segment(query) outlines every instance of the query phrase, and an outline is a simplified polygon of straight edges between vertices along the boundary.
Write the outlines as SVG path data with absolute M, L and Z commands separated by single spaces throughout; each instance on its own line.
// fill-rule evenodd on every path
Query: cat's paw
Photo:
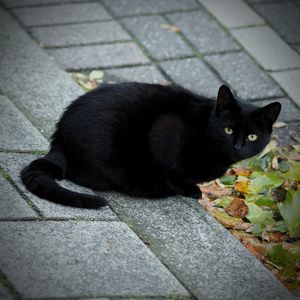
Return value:
M 194 186 L 192 187 L 185 191 L 186 192 L 182 195 L 189 198 L 200 199 L 202 197 L 202 193 L 200 189 L 200 188 L 196 187 L 198 186 Z

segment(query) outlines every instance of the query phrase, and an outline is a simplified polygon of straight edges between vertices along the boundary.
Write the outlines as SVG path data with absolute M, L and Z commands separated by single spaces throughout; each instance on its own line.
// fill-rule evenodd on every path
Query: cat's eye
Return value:
M 229 135 L 233 134 L 233 130 L 231 128 L 227 127 L 224 128 L 225 133 Z
M 253 134 L 249 134 L 248 136 L 248 140 L 250 141 L 254 141 L 257 140 L 257 135 Z

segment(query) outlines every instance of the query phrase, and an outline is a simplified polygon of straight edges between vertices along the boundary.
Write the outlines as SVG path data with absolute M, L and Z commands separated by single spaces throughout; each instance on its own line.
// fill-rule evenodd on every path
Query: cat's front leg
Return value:
M 185 197 L 187 197 L 197 199 L 201 198 L 202 194 L 200 188 L 195 184 L 193 180 L 187 179 L 181 179 L 177 178 L 175 181 L 173 177 L 173 179 L 167 182 L 168 187 L 176 193 Z

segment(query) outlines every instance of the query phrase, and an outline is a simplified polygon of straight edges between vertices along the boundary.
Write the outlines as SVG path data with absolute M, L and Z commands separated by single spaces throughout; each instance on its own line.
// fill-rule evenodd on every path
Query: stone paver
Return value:
M 1 282 L 0 284 L 0 299 L 7 300 L 13 300 L 13 298 L 11 294 L 8 289 L 9 288 L 6 288 Z
M 300 108 L 300 97 L 299 99 L 300 91 L 300 70 L 292 70 L 288 71 L 282 72 L 277 72 L 271 73 L 272 76 L 287 93 L 298 105 Z
M 187 292 L 176 279 L 124 223 L 118 222 L 57 222 L 47 221 L 41 227 L 41 222 L 2 222 L 0 229 L 0 266 L 4 273 L 22 295 L 26 298 L 78 297 L 124 296 L 169 296 L 174 295 L 188 296 Z
M 21 109 L 30 120 L 48 137 L 52 134 L 55 123 L 60 116 L 63 110 L 70 102 L 83 93 L 82 89 L 72 80 L 70 76 L 59 68 L 32 40 L 8 14 L 0 8 L 0 79 L 0 90 Z
M 145 56 L 135 43 L 129 42 L 124 43 L 120 43 L 109 45 L 99 45 L 79 47 L 74 47 L 51 49 L 48 50 L 49 54 L 55 57 L 56 59 L 63 68 L 71 70 L 78 69 L 92 69 L 105 67 L 118 66 L 122 66 L 148 63 L 149 59 Z
M 79 24 L 63 25 L 56 25 L 49 27 L 35 27 L 30 30 L 31 34 L 37 39 L 42 46 L 47 47 L 52 47 L 91 44 L 118 41 L 125 40 L 129 40 L 130 36 L 126 33 L 116 21 L 109 21 L 105 22 L 100 22 Z
M 250 26 L 251 25 L 260 25 L 266 22 L 256 13 L 242 0 L 199 0 L 199 2 L 205 6 L 223 25 L 229 28 Z
M 289 125 L 284 127 L 278 128 L 274 128 L 273 131 L 273 136 L 276 137 L 279 146 L 285 146 L 293 144 L 300 144 L 300 134 L 299 130 L 300 126 L 300 121 L 296 121 L 298 122 L 291 122 L 287 124 Z
M 111 19 L 111 16 L 107 12 L 100 4 L 95 2 L 96 3 L 84 3 L 66 4 L 49 6 L 18 8 L 12 10 L 13 15 L 17 17 L 24 26 L 34 26 L 56 24 L 64 24 L 76 22 L 95 21 Z
M 1 138 L 0 141 L 0 148 L 8 150 L 48 150 L 48 142 L 32 124 L 25 117 L 7 97 L 0 95 L 0 134 Z
M 60 205 L 51 202 L 37 197 L 32 194 L 25 188 L 21 182 L 19 174 L 23 167 L 27 165 L 38 156 L 29 154 L 5 153 L 0 153 L 0 164 L 10 176 L 15 183 L 42 213 L 46 218 L 55 218 L 59 219 L 72 218 L 89 218 L 99 220 L 118 220 L 117 216 L 113 213 L 109 207 L 104 207 L 100 209 L 94 210 L 90 210 L 77 208 L 73 208 Z M 59 183 L 65 187 L 74 191 L 86 193 L 93 194 L 93 191 L 76 185 L 70 182 L 63 181 Z
M 86 0 L 1 0 L 5 7 L 9 8 L 22 7 L 29 6 L 33 6 L 49 4 L 58 4 L 74 2 L 83 2 Z
M 294 49 L 300 54 L 300 45 L 294 45 Z
M 295 4 L 291 2 L 282 2 L 278 3 L 274 3 L 258 4 L 253 7 L 278 31 L 278 32 L 287 42 L 294 43 L 300 43 L 300 7 Z
M 193 44 L 201 53 L 214 53 L 219 52 L 239 49 L 239 47 L 233 40 L 212 17 L 208 13 L 203 10 L 188 12 L 182 13 L 168 14 L 167 16 L 183 33 Z
M 205 60 L 209 62 L 219 73 L 222 78 L 234 89 L 238 97 L 249 100 L 267 97 L 282 96 L 283 94 L 278 85 L 256 65 L 254 61 L 246 54 L 241 52 L 242 53 L 232 53 L 210 56 L 206 56 Z
M 115 1 L 107 0 L 102 0 L 103 4 L 104 2 L 116 16 L 121 16 L 145 14 L 163 13 L 168 12 L 180 10 L 196 9 L 198 6 L 195 0 L 165 0 L 163 1 L 159 0 L 143 1 L 142 6 L 140 0 L 113 0 Z
M 282 107 L 278 120 L 281 121 L 287 122 L 296 121 L 300 120 L 300 117 L 299 108 L 297 108 L 295 104 L 290 101 L 289 99 L 285 98 L 278 98 L 280 99 L 265 100 L 257 102 L 254 103 L 256 104 L 260 104 L 258 105 L 263 106 L 276 101 L 280 102 L 282 105 Z
M 165 19 L 160 16 L 142 16 L 122 20 L 126 27 L 128 28 L 150 53 L 153 58 L 157 60 L 161 59 L 176 58 L 184 56 L 192 55 L 193 53 L 189 47 L 181 38 L 178 34 L 170 30 L 169 26 Z
M 30 208 L 26 202 L 18 193 L 6 179 L 0 174 L 0 189 L 1 193 L 0 210 L 0 220 L 7 219 L 20 219 L 33 218 L 37 217 L 34 211 Z
M 134 81 L 139 82 L 162 83 L 166 82 L 166 80 L 164 76 L 160 73 L 156 67 L 152 66 L 138 66 L 136 67 L 125 68 L 111 69 L 105 71 L 106 74 L 115 76 L 116 77 L 121 81 Z
M 274 71 L 300 67 L 300 62 L 299 55 L 282 40 L 270 27 L 266 26 L 260 26 L 254 27 L 232 30 L 231 32 L 246 49 L 265 69 Z
M 171 79 L 175 82 L 202 95 L 211 97 L 215 98 L 217 94 L 219 88 L 222 83 L 217 77 L 203 62 L 196 58 L 192 58 L 188 59 L 169 61 L 161 63 L 161 66 Z
M 154 200 L 143 199 L 143 201 L 118 194 L 108 194 L 107 198 L 121 219 L 125 220 L 144 241 L 148 243 L 150 248 L 197 299 L 257 299 L 257 295 L 262 299 L 293 299 L 289 293 L 261 263 L 253 256 L 221 225 L 211 216 L 193 199 L 177 197 Z

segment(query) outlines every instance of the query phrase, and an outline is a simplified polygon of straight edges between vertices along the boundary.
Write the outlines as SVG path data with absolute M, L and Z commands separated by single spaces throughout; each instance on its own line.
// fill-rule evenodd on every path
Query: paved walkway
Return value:
M 300 114 L 300 25 L 300 1 L 232 0 L 153 0 L 149 1 L 127 0 L 0 0 L 0 198 L 0 299 L 113 299 L 293 299 L 288 291 L 282 287 L 267 269 L 192 199 L 179 197 L 158 200 L 132 199 L 123 195 L 110 193 L 105 195 L 110 206 L 100 210 L 71 209 L 47 202 L 28 193 L 20 183 L 19 172 L 23 166 L 46 151 L 53 126 L 67 104 L 83 92 L 67 72 L 100 69 L 105 72 L 105 78 L 154 82 L 174 81 L 203 94 L 214 97 L 221 82 L 228 83 L 239 97 L 262 105 L 276 99 L 284 105 L 280 119 L 289 125 L 276 133 L 282 143 L 299 142 Z M 87 190 L 67 182 L 61 183 L 76 191 Z

